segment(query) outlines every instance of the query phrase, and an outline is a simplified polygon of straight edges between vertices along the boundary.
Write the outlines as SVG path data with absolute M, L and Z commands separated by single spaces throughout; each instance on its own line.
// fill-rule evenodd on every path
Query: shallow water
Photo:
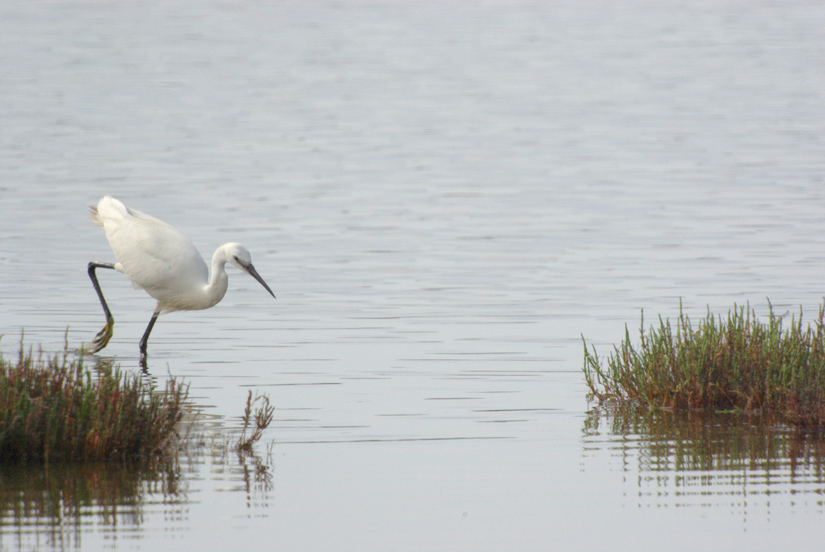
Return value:
M 163 472 L 3 471 L 0 548 L 218 549 L 266 545 L 285 550 L 585 550 L 608 539 L 616 550 L 817 549 L 825 535 L 819 450 L 812 444 L 795 444 L 783 428 L 766 428 L 776 447 L 754 453 L 755 463 L 736 462 L 729 443 L 755 440 L 731 421 L 710 432 L 724 444 L 715 463 L 680 463 L 685 427 L 613 429 L 608 413 L 593 419 L 581 374 L 583 336 L 605 353 L 640 316 L 676 316 L 680 299 L 690 316 L 726 311 L 735 303 L 813 315 L 822 300 L 825 188 L 825 7 L 814 3 L 668 2 L 308 3 L 0 3 L 0 350 L 13 356 L 20 336 L 52 352 L 90 340 L 104 323 L 85 263 L 113 259 L 102 232 L 88 220 L 87 208 L 106 193 L 181 228 L 207 257 L 222 242 L 241 241 L 278 297 L 274 302 L 255 281 L 232 271 L 226 299 L 210 310 L 161 317 L 148 344 L 150 377 L 178 376 L 191 383 L 193 401 L 218 429 L 236 428 L 248 390 L 268 393 L 278 410 L 255 460 L 198 453 Z M 113 340 L 103 353 L 137 371 L 137 343 L 155 305 L 117 273 L 103 273 L 100 280 L 117 321 Z

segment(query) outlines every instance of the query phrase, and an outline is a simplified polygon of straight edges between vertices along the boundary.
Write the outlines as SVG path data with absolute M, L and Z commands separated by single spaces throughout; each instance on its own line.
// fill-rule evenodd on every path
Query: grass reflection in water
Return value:
M 607 453 L 611 467 L 618 458 L 623 472 L 637 482 L 639 506 L 728 506 L 737 511 L 763 499 L 766 507 L 784 505 L 798 506 L 803 504 L 825 513 L 825 476 L 823 469 L 825 442 L 820 435 L 804 432 L 788 426 L 771 423 L 766 417 L 733 412 L 673 411 L 603 404 L 589 412 L 583 426 L 586 457 L 602 457 Z
M 146 535 L 146 527 L 157 527 L 158 520 L 163 519 L 164 532 L 185 531 L 190 527 L 193 501 L 189 495 L 190 483 L 202 477 L 228 482 L 222 488 L 245 494 L 245 514 L 260 516 L 261 512 L 248 511 L 250 505 L 258 509 L 268 506 L 272 489 L 271 447 L 261 456 L 251 447 L 240 449 L 238 445 L 240 434 L 222 427 L 205 427 L 202 414 L 191 423 L 185 446 L 175 452 L 140 461 L 104 461 L 0 464 L 0 550 L 13 549 L 62 550 L 82 549 L 90 533 L 102 533 L 107 540 L 140 539 Z

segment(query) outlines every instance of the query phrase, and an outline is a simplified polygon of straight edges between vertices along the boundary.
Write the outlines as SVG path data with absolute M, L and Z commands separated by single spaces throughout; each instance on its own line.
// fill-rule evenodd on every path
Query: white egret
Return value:
M 144 290 L 157 301 L 157 306 L 139 344 L 141 361 L 145 362 L 148 338 L 159 315 L 168 312 L 206 309 L 215 305 L 224 297 L 228 282 L 225 266 L 228 261 L 257 280 L 275 298 L 274 294 L 252 265 L 249 250 L 237 243 L 228 243 L 218 247 L 212 258 L 210 275 L 206 264 L 192 243 L 179 231 L 161 220 L 128 208 L 121 201 L 105 195 L 91 210 L 91 219 L 102 228 L 117 259 L 116 263 L 89 262 L 88 271 L 106 316 L 106 324 L 91 343 L 82 348 L 84 352 L 92 354 L 104 348 L 112 337 L 114 321 L 94 272 L 97 267 L 117 270 L 130 278 L 135 288 Z

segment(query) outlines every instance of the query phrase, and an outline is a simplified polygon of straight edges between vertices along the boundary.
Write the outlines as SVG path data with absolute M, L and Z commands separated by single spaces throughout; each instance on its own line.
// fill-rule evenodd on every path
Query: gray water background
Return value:
M 13 357 L 23 330 L 26 342 L 54 352 L 92 339 L 104 320 L 85 270 L 88 260 L 113 261 L 103 233 L 88 220 L 88 207 L 106 193 L 181 228 L 207 258 L 224 241 L 242 241 L 279 299 L 272 301 L 254 280 L 233 271 L 226 299 L 210 311 L 172 314 L 159 319 L 150 342 L 149 373 L 161 381 L 170 374 L 191 382 L 193 402 L 219 427 L 236 428 L 248 390 L 268 393 L 275 404 L 268 486 L 250 488 L 243 469 L 205 455 L 186 464 L 178 493 L 146 483 L 140 502 L 124 501 L 113 516 L 92 500 L 80 514 L 81 526 L 54 525 L 51 516 L 3 514 L 0 548 L 164 550 L 258 547 L 285 550 L 588 550 L 610 543 L 614 550 L 818 549 L 825 535 L 822 473 L 778 462 L 771 469 L 742 467 L 730 472 L 645 469 L 646 436 L 586 431 L 589 408 L 582 376 L 582 335 L 604 353 L 645 315 L 675 317 L 681 301 L 689 316 L 726 311 L 736 303 L 813 317 L 822 301 L 825 230 L 825 5 L 813 2 L 457 2 L 1 2 L 0 12 L 0 351 Z M 137 372 L 137 344 L 155 304 L 120 274 L 100 275 L 117 323 L 106 355 Z

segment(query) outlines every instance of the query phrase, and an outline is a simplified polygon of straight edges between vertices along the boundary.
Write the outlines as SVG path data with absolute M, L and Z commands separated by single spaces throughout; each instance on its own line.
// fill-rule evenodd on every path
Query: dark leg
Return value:
M 88 273 L 93 283 L 93 285 L 98 295 L 107 320 L 113 317 L 112 316 L 104 297 L 98 281 L 96 277 L 95 269 L 99 267 L 110 269 L 115 269 L 114 264 L 108 263 L 90 262 L 88 266 Z
M 139 344 L 141 356 L 141 360 L 145 361 L 147 354 L 146 352 L 147 348 L 148 338 L 159 315 L 161 311 L 155 311 L 141 339 Z
M 96 268 L 101 267 L 101 268 L 114 269 L 114 264 L 108 263 L 90 262 L 88 266 L 88 272 L 103 308 L 106 319 L 106 323 L 103 329 L 97 334 L 92 342 L 86 345 L 82 349 L 84 353 L 93 354 L 105 348 L 112 336 L 114 321 L 104 297 L 95 273 Z

